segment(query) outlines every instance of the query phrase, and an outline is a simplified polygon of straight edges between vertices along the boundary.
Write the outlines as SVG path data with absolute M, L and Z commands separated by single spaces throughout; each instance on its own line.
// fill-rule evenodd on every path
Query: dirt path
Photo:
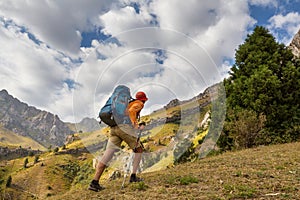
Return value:
M 26 193 L 32 197 L 38 199 L 45 199 L 47 191 L 46 184 L 47 184 L 44 178 L 45 176 L 45 171 L 46 167 L 41 165 L 43 164 L 41 163 L 45 164 L 45 161 L 40 161 L 40 162 L 33 165 L 33 163 L 28 165 L 28 169 L 19 169 L 24 171 L 13 177 L 13 187 L 19 191 L 23 192 L 21 193 Z

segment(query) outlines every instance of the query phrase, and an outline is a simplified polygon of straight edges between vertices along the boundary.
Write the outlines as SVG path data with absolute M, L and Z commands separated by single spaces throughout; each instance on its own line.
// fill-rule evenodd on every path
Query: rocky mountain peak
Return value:
M 0 91 L 0 95 L 8 95 L 8 94 L 7 90 L 3 89 Z
M 295 35 L 292 41 L 289 46 L 289 47 L 292 51 L 292 52 L 295 56 L 300 57 L 300 28 L 298 32 L 296 35 Z
M 80 122 L 76 124 L 76 128 L 78 132 L 91 132 L 99 129 L 104 126 L 103 124 L 99 124 L 99 123 L 96 119 L 87 117 L 85 118 L 83 118 Z
M 62 146 L 67 136 L 74 133 L 70 129 L 65 123 L 60 120 L 58 116 L 48 112 L 40 110 L 34 107 L 20 101 L 12 96 L 5 90 L 0 90 L 0 123 L 3 127 L 16 133 L 16 134 L 32 138 L 33 139 L 41 144 L 46 147 L 50 145 L 55 146 Z

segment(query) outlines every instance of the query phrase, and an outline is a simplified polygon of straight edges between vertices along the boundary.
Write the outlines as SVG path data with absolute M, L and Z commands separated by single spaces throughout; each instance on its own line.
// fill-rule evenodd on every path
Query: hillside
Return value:
M 31 158 L 27 169 L 22 168 L 23 159 L 7 162 L 5 166 L 1 165 L 0 174 L 2 178 L 3 173 L 12 175 L 12 186 L 9 188 L 2 187 L 1 194 L 1 199 L 93 199 L 248 199 L 300 199 L 300 194 L 299 190 L 300 186 L 300 159 L 299 155 L 300 147 L 300 143 L 285 144 L 270 146 L 262 146 L 257 148 L 234 152 L 229 152 L 219 155 L 202 159 L 187 163 L 174 166 L 164 170 L 148 173 L 143 173 L 139 175 L 146 180 L 144 183 L 128 184 L 128 177 L 124 189 L 121 188 L 123 177 L 110 181 L 107 180 L 108 173 L 101 179 L 101 183 L 105 185 L 106 189 L 97 193 L 90 191 L 86 189 L 94 171 L 91 166 L 92 155 L 83 153 L 75 155 L 65 154 L 56 154 L 51 153 L 41 156 L 40 160 L 37 164 L 33 164 Z
M 18 147 L 22 146 L 20 147 L 28 148 L 36 150 L 45 150 L 47 149 L 35 141 L 28 137 L 26 137 L 18 135 L 11 131 L 4 128 L 0 125 L 0 147 L 3 146 Z

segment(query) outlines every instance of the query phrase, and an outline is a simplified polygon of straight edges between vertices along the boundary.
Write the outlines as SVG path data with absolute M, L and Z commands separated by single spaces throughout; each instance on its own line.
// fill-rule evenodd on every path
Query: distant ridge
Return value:
M 5 90 L 0 90 L 0 125 L 7 129 L 17 134 L 22 136 L 29 137 L 34 140 L 41 144 L 45 147 L 54 146 L 59 146 L 63 145 L 67 136 L 74 133 L 67 125 L 67 124 L 61 121 L 58 116 L 46 111 L 43 111 L 36 108 L 20 101 L 12 96 Z

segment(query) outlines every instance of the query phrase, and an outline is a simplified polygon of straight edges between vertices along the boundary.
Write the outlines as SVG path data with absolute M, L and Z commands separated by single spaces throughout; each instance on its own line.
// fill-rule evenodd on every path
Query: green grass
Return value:
M 146 191 L 149 186 L 144 183 L 146 182 L 140 182 L 136 183 L 132 183 L 131 185 L 131 189 L 136 190 L 142 191 Z
M 179 179 L 179 181 L 181 185 L 188 185 L 192 183 L 198 183 L 199 181 L 200 180 L 196 177 L 194 177 L 190 175 L 186 175 L 182 177 Z

